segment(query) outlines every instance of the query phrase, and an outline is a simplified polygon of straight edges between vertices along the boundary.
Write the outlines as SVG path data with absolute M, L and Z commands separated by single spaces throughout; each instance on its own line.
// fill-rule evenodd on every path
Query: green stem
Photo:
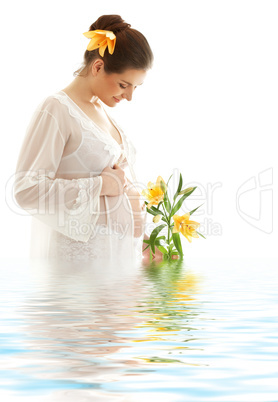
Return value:
M 170 245 L 170 220 L 171 222 L 170 216 L 168 219 L 167 213 L 165 208 L 164 203 L 162 205 L 164 210 L 166 221 L 167 219 L 168 231 L 168 237 L 167 241 L 168 245 L 168 259 L 171 258 L 170 251 L 169 253 Z
M 167 216 L 167 212 L 165 208 L 164 203 L 162 204 L 164 211 L 164 215 L 167 221 L 167 224 L 169 224 L 169 221 Z
M 171 225 L 171 218 L 172 210 L 174 206 L 175 200 L 173 200 L 173 203 L 172 206 L 170 202 L 170 206 L 169 218 L 168 223 L 168 238 L 169 248 L 170 246 L 170 241 Z M 171 255 L 169 257 L 171 260 Z
M 168 258 L 170 259 L 171 258 L 170 251 L 169 252 L 170 248 L 170 227 L 168 224 Z

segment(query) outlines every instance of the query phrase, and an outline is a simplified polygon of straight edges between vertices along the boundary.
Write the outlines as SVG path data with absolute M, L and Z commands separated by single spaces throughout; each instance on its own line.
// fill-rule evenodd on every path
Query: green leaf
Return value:
M 183 258 L 183 253 L 181 244 L 180 235 L 179 233 L 172 233 L 174 243 L 177 250 L 181 258 Z
M 160 236 L 155 239 L 157 240 L 164 240 L 167 238 L 164 236 Z
M 196 208 L 188 213 L 190 214 L 191 215 L 199 208 L 203 205 L 205 204 L 202 204 Z
M 168 184 L 170 180 L 173 175 L 173 173 L 168 180 L 167 182 L 167 186 L 168 188 Z
M 160 251 L 161 251 L 164 255 L 169 253 L 168 252 L 165 248 L 166 247 L 161 246 L 157 246 L 157 247 L 159 250 Z
M 182 187 L 183 181 L 181 173 L 180 172 L 180 176 L 178 188 L 174 196 L 173 201 L 175 201 L 180 192 Z
M 183 195 L 172 209 L 171 213 L 171 217 L 179 210 L 181 206 L 184 201 L 196 188 L 196 187 L 192 188 L 191 187 L 191 191 L 187 193 L 186 193 Z
M 155 216 L 158 214 L 152 210 L 147 208 L 147 210 L 146 208 L 147 212 Z
M 202 234 L 196 231 L 196 233 L 205 239 L 206 239 Z
M 179 195 L 181 195 L 189 193 L 191 194 L 197 187 L 191 187 L 187 188 L 179 192 Z
M 165 227 L 168 225 L 163 224 L 158 226 L 152 231 L 152 232 L 149 239 L 150 241 L 150 243 L 153 253 L 155 253 L 155 241 L 157 237 L 159 232 Z
M 153 255 L 150 247 L 149 251 L 150 251 L 149 255 L 150 253 L 149 257 L 151 257 L 149 259 L 150 263 L 153 259 Z
M 153 206 L 151 207 L 151 211 L 155 212 L 156 216 L 158 214 L 164 215 L 164 213 L 157 208 Z
M 150 208 L 146 208 L 147 212 L 155 216 L 159 214 L 162 214 L 160 215 L 164 216 L 164 212 L 161 211 L 157 208 L 153 206 Z M 149 203 L 145 202 L 146 205 Z
M 161 239 L 156 238 L 155 242 L 155 246 L 158 246 L 156 247 L 160 246 L 164 246 L 164 244 Z
M 161 179 L 160 183 L 160 187 L 164 194 L 166 191 L 166 185 L 165 184 Z
M 164 236 L 160 236 L 156 238 L 155 243 L 156 247 L 158 245 L 161 245 L 161 240 L 165 241 L 166 237 Z M 150 241 L 149 239 L 147 240 L 143 240 L 144 244 L 145 243 L 149 245 L 142 251 L 145 251 L 149 246 L 150 248 Z
M 171 210 L 171 204 L 168 196 L 168 192 L 167 191 L 164 195 L 164 204 L 166 209 L 169 214 Z

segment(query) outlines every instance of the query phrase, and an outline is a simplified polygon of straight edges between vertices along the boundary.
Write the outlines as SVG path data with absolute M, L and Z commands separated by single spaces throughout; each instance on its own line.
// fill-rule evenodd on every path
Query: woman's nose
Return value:
M 133 100 L 132 99 L 132 97 L 134 89 L 131 87 L 128 88 L 127 87 L 123 95 L 121 96 L 124 98 L 128 100 L 129 101 Z

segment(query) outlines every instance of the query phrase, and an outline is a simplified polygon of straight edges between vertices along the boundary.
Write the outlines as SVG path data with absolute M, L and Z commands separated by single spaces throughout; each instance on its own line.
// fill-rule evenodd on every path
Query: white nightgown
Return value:
M 101 130 L 73 101 L 66 93 L 60 91 L 48 97 L 41 103 L 35 112 L 28 127 L 17 162 L 14 194 L 18 204 L 32 215 L 30 258 L 63 261 L 86 261 L 104 259 L 133 259 L 140 260 L 142 256 L 142 242 L 146 212 L 143 210 L 134 214 L 131 207 L 131 203 L 126 191 L 120 196 L 100 196 L 102 185 L 101 173 L 106 166 L 113 167 L 116 162 L 124 171 L 129 167 L 133 184 L 137 183 L 133 168 L 136 152 L 134 146 L 114 120 L 104 111 L 121 136 L 123 144 L 120 144 L 110 135 Z M 67 153 L 67 142 L 70 136 L 78 144 L 75 151 Z M 137 232 L 134 226 L 135 221 L 142 223 Z

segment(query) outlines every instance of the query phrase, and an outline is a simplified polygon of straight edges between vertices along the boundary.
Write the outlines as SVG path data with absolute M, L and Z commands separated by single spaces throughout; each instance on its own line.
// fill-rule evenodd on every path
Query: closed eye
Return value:
M 122 89 L 126 89 L 128 87 L 123 85 L 124 84 L 119 84 Z M 135 89 L 138 87 L 136 86 L 133 88 Z

